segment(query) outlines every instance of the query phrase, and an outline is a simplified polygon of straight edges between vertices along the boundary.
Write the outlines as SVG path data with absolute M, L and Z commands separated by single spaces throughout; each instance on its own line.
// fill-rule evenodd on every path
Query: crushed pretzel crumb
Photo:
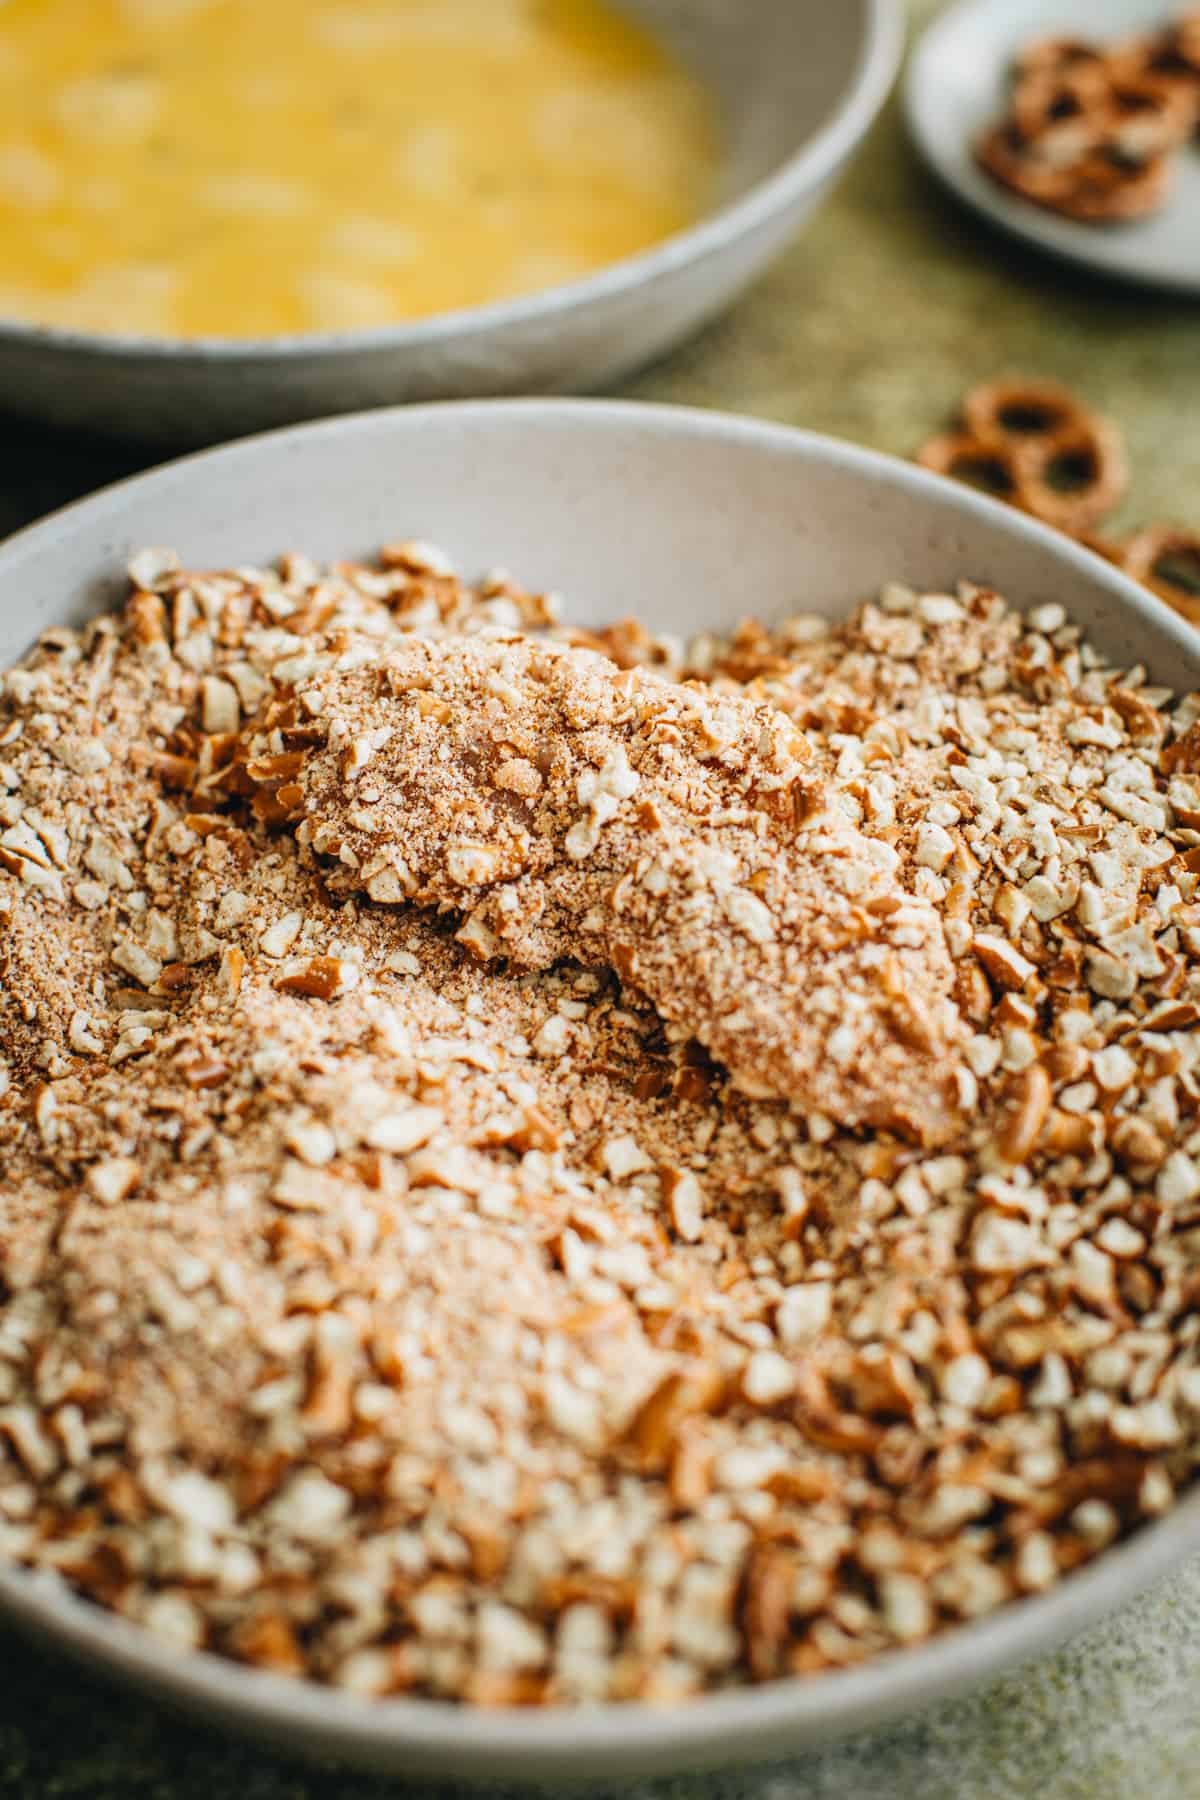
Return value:
M 504 576 L 469 587 L 440 552 L 410 541 L 364 563 L 190 572 L 161 550 L 137 558 L 125 612 L 48 635 L 0 688 L 0 1549 L 186 1651 L 197 1648 L 368 1696 L 414 1693 L 483 1706 L 652 1701 L 854 1664 L 1045 1589 L 1173 1503 L 1200 1459 L 1200 702 L 1108 665 L 1053 602 L 1023 616 L 985 588 L 922 596 L 896 583 L 836 625 L 808 616 L 681 644 L 631 622 L 583 632 Z

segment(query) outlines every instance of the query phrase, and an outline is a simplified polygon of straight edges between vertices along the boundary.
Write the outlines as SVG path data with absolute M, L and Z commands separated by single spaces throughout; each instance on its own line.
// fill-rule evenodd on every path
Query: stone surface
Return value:
M 1200 378 L 1200 305 L 1101 286 L 998 237 L 945 198 L 914 161 L 893 104 L 842 188 L 796 248 L 728 319 L 625 389 L 631 396 L 742 411 L 827 431 L 904 455 L 942 426 L 966 385 L 999 374 L 1054 375 L 1122 423 L 1130 443 L 1135 485 L 1118 524 L 1168 516 L 1200 527 L 1200 434 L 1193 427 Z M 1071 1647 L 966 1699 L 894 1727 L 764 1771 L 645 1784 L 632 1800 L 1029 1800 L 1200 1800 L 1200 1562 Z M 174 1722 L 160 1710 L 108 1689 L 0 1632 L 0 1798 L 90 1800 L 380 1800 L 397 1786 L 340 1771 L 308 1769 Z M 136 450 L 58 440 L 12 424 L 0 443 L 0 532 L 140 465 Z M 452 1790 L 421 1786 L 427 1800 L 452 1800 Z M 929 0 L 916 0 L 917 21 L 936 10 Z

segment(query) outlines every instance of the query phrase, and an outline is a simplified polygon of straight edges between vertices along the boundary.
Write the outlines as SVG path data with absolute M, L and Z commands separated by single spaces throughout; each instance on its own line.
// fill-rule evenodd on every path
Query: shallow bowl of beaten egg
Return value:
M 247 8 L 232 0 L 4 0 L 0 7 L 0 405 L 55 425 L 166 443 L 200 442 L 306 417 L 400 401 L 594 389 L 658 355 L 716 314 L 785 247 L 835 180 L 879 109 L 895 74 L 902 39 L 898 0 L 617 0 L 295 0 Z

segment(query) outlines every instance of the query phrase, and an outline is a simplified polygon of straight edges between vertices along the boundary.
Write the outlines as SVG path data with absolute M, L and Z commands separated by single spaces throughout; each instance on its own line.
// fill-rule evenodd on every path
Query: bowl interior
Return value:
M 0 667 L 52 622 L 81 619 L 113 596 L 130 551 L 145 544 L 173 544 L 189 562 L 221 566 L 266 559 L 289 547 L 326 557 L 371 550 L 388 537 L 417 535 L 443 543 L 469 573 L 504 564 L 530 583 L 563 590 L 567 616 L 587 624 L 635 611 L 659 628 L 685 632 L 803 610 L 837 615 L 893 578 L 938 589 L 965 575 L 995 585 L 1021 605 L 1060 600 L 1114 660 L 1145 661 L 1157 677 L 1177 687 L 1200 685 L 1196 634 L 1103 561 L 1033 522 L 916 468 L 826 439 L 706 413 L 590 402 L 526 402 L 395 409 L 276 433 L 173 464 L 89 499 L 0 546 Z M 1124 1600 L 1200 1544 L 1200 1495 L 1054 1589 L 924 1645 L 836 1675 L 729 1693 L 673 1711 L 614 1707 L 581 1714 L 470 1714 L 430 1702 L 401 1700 L 374 1705 L 196 1655 L 173 1657 L 145 1635 L 25 1573 L 0 1565 L 0 1610 L 97 1667 L 210 1718 L 301 1748 L 392 1770 L 506 1779 L 609 1778 L 700 1763 L 746 1762 L 859 1728 L 928 1702 L 1057 1643 Z
M 810 434 L 699 411 L 608 402 L 532 401 L 462 403 L 384 410 L 271 433 L 182 460 L 115 486 L 19 534 L 0 548 L 0 668 L 13 661 L 48 624 L 79 621 L 119 596 L 128 556 L 145 545 L 171 545 L 194 567 L 270 561 L 289 548 L 324 558 L 371 553 L 386 540 L 414 536 L 442 544 L 468 576 L 503 566 L 531 585 L 561 592 L 571 621 L 596 625 L 630 612 L 677 634 L 728 627 L 749 613 L 769 620 L 802 610 L 837 616 L 893 578 L 940 589 L 964 577 L 994 586 L 1020 605 L 1061 600 L 1113 661 L 1148 661 L 1157 678 L 1177 687 L 1200 683 L 1200 639 L 1169 610 L 1096 556 L 993 501 L 904 463 Z
M 869 0 L 852 0 L 832 8 L 826 0 L 621 0 L 625 10 L 642 20 L 700 76 L 721 102 L 727 153 L 720 199 L 733 202 L 772 173 L 826 123 L 849 88 L 869 34 Z

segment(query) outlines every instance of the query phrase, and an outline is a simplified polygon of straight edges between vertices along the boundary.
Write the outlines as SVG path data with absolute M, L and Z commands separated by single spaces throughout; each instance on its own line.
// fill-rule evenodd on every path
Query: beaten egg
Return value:
M 701 84 L 638 24 L 595 0 L 7 0 L 0 7 L 0 316 L 100 333 L 244 338 L 373 327 L 495 301 L 577 278 L 647 247 L 694 221 L 714 199 L 720 141 L 714 103 Z

